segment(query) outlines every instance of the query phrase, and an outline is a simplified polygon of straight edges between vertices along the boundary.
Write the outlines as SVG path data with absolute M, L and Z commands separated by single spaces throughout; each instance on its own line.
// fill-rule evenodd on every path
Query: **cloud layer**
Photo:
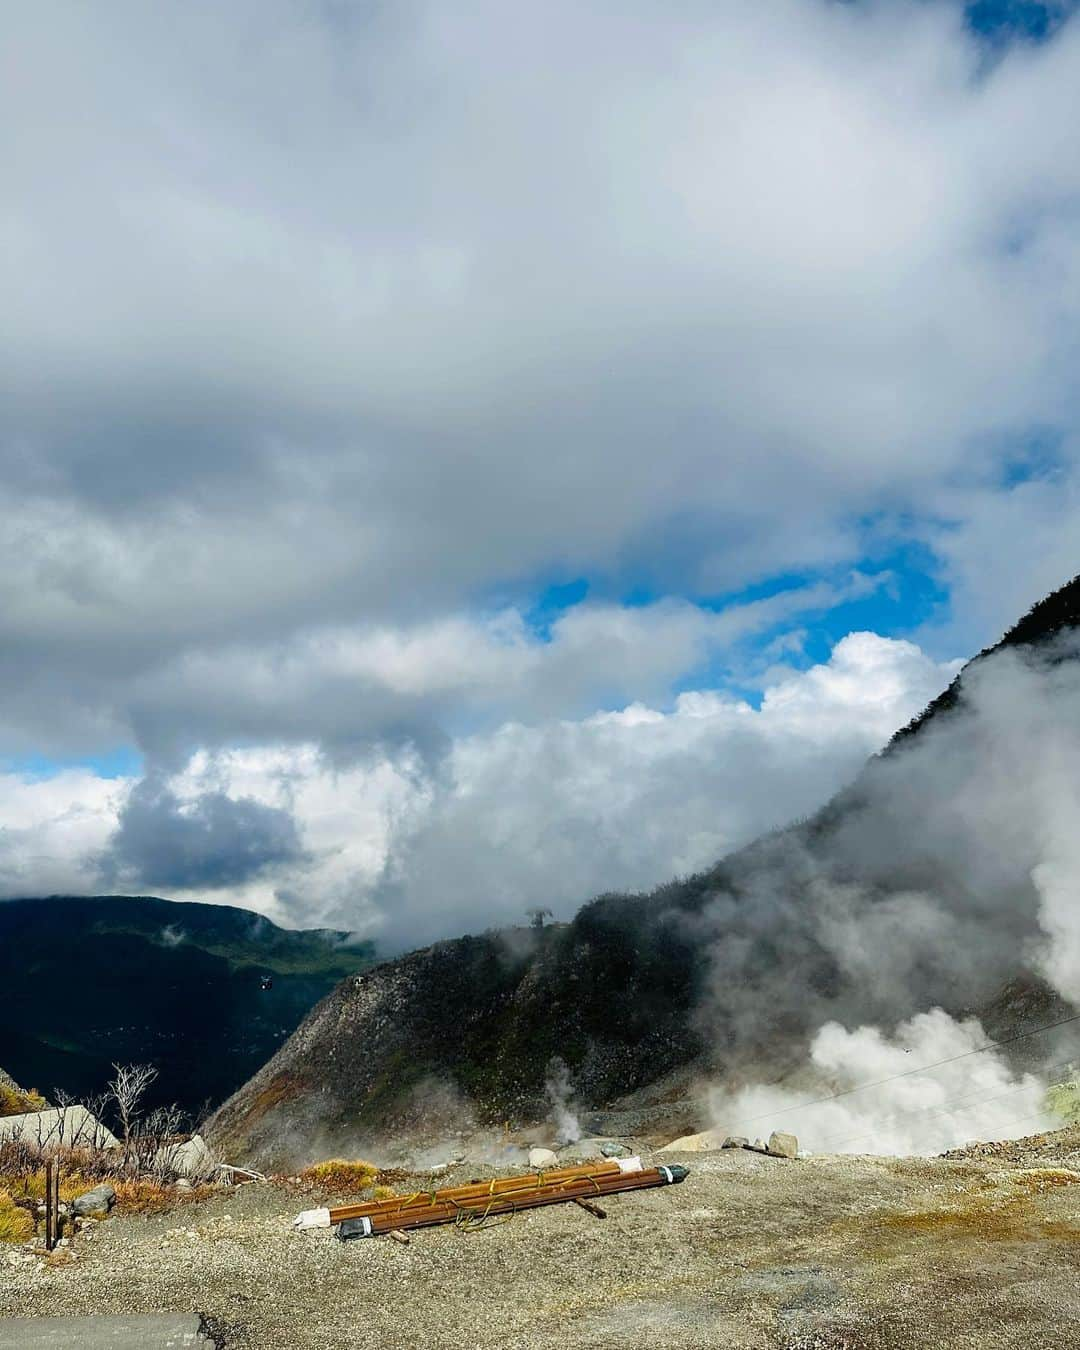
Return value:
M 48 855 L 62 889 L 161 891 L 180 898 L 231 898 L 293 923 L 331 923 L 372 933 L 389 946 L 405 946 L 464 930 L 520 920 L 529 906 L 544 905 L 564 917 L 600 889 L 645 887 L 703 866 L 761 832 L 812 810 L 945 683 L 954 668 L 936 665 L 913 645 L 863 633 L 843 639 L 826 664 L 776 677 L 758 707 L 712 690 L 683 693 L 666 712 L 639 702 L 579 719 L 515 721 L 455 738 L 435 761 L 424 760 L 412 746 L 385 747 L 359 762 L 336 763 L 316 746 L 260 746 L 197 754 L 169 778 L 103 782 L 83 773 L 35 785 L 9 776 L 4 803 L 23 803 L 23 829 L 0 835 L 4 890 L 11 895 L 34 885 L 35 859 Z
M 1049 41 L 988 46 L 955 3 L 711 3 L 465 5 L 194 1 L 171 11 L 115 0 L 104 19 L 73 0 L 50 0 L 12 15 L 6 27 L 0 117 L 19 131 L 0 147 L 0 653 L 0 754 L 70 763 L 136 746 L 147 768 L 141 785 L 78 771 L 3 778 L 0 886 L 7 893 L 113 885 L 247 901 L 278 915 L 442 933 L 548 903 L 561 912 L 600 887 L 651 884 L 816 805 L 945 679 L 942 657 L 976 648 L 1072 567 L 1080 532 L 1076 363 L 1080 313 L 1080 23 L 1063 20 Z M 855 637 L 801 676 L 772 665 L 799 656 L 799 627 L 888 583 L 881 559 L 899 543 L 923 545 L 956 610 L 915 648 Z M 588 603 L 546 613 L 548 587 L 587 576 Z
M 237 657 L 294 668 L 328 632 L 446 624 L 495 592 L 515 598 L 539 576 L 590 575 L 611 588 L 697 595 L 731 591 L 764 576 L 843 563 L 896 532 L 930 540 L 973 605 L 982 639 L 1040 592 L 1050 568 L 993 523 L 1041 444 L 1052 444 L 1053 504 L 1015 504 L 1010 520 L 1048 530 L 1048 553 L 1076 546 L 1075 364 L 1080 271 L 1080 133 L 1072 110 L 1080 69 L 1080 26 L 1066 22 L 1051 41 L 988 53 L 952 4 L 733 4 L 546 5 L 525 15 L 495 4 L 393 6 L 191 3 L 170 15 L 120 0 L 103 23 L 80 5 L 53 0 L 11 18 L 0 113 L 20 130 L 3 151 L 0 554 L 0 730 L 11 750 L 87 751 L 136 738 L 152 755 L 231 735 L 213 723 Z M 983 568 L 989 531 L 1011 583 L 1001 599 Z M 399 716 L 392 706 L 343 729 L 345 742 Z

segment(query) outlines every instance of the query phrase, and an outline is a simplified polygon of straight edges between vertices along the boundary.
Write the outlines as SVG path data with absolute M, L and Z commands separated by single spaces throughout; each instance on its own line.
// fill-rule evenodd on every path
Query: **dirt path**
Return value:
M 984 1350 L 1080 1346 L 1080 1137 L 1062 1137 L 1051 1149 L 1008 1157 L 913 1160 L 831 1157 L 789 1162 L 736 1151 L 662 1158 L 686 1163 L 692 1174 L 682 1185 L 610 1199 L 605 1222 L 569 1205 L 524 1213 L 489 1231 L 467 1236 L 444 1228 L 417 1233 L 406 1248 L 381 1239 L 342 1244 L 325 1230 L 297 1234 L 289 1225 L 296 1210 L 310 1203 L 274 1186 L 249 1186 L 160 1217 L 109 1219 L 68 1266 L 0 1265 L 0 1314 L 160 1311 L 203 1313 L 229 1350 L 325 1347 L 368 1343 L 385 1347 L 660 1347 L 664 1350 L 722 1346 L 737 1350 Z M 469 1179 L 459 1171 L 441 1185 Z

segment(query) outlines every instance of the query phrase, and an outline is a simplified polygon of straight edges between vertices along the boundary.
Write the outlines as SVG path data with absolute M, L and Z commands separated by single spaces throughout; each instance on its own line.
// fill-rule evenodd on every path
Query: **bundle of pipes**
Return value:
M 688 1173 L 680 1167 L 643 1168 L 638 1157 L 522 1175 L 507 1178 L 328 1209 L 305 1211 L 293 1222 L 296 1227 L 327 1227 L 340 1222 L 342 1236 L 368 1236 L 437 1224 L 454 1223 L 462 1227 L 474 1226 L 498 1215 L 508 1215 L 520 1209 L 578 1200 L 617 1192 L 681 1182 Z

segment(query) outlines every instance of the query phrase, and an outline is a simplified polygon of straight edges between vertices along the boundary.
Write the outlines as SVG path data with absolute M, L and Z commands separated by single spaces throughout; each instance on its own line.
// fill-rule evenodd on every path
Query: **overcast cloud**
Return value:
M 369 925 L 452 931 L 548 897 L 561 912 L 596 888 L 650 883 L 813 806 L 947 678 L 950 658 L 973 651 L 1075 569 L 1080 513 L 1076 364 L 1080 314 L 1080 23 L 1064 19 L 1047 41 L 988 45 L 949 1 L 495 5 L 252 2 L 98 6 L 45 0 L 7 15 L 0 64 L 0 294 L 0 755 L 0 885 L 7 894 L 116 884 L 255 904 L 278 917 Z M 854 638 L 809 674 L 808 636 L 837 607 L 898 585 L 885 560 L 900 544 L 920 546 L 945 601 L 911 647 Z M 145 784 L 84 768 L 123 748 L 141 755 Z M 584 578 L 585 602 L 540 614 L 548 585 Z

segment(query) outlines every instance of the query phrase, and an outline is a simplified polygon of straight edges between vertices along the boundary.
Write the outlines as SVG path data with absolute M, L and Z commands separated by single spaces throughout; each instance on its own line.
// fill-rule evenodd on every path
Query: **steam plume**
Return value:
M 991 1132 L 1030 1132 L 1049 1123 L 1040 1108 L 1050 1066 L 1076 1052 L 1076 1026 L 1027 1038 L 1007 1051 L 970 1057 L 948 1071 L 910 1077 L 806 1111 L 789 1111 L 793 1104 L 927 1064 L 987 1041 L 989 1031 L 970 1015 L 988 1006 L 1006 983 L 1024 969 L 1070 1004 L 1080 998 L 1080 844 L 1080 674 L 1076 638 L 1069 635 L 1039 649 L 1003 648 L 967 669 L 960 704 L 871 762 L 855 785 L 812 820 L 753 846 L 724 863 L 715 895 L 699 920 L 711 947 L 711 974 L 702 1019 L 715 1047 L 721 1084 L 711 1102 L 717 1122 L 745 1134 L 740 1122 L 783 1109 L 784 1116 L 760 1121 L 765 1133 L 785 1120 L 818 1146 L 850 1139 L 853 1151 L 931 1150 Z M 966 1099 L 962 1110 L 941 1109 L 955 1098 Z M 753 1086 L 765 1077 L 783 1088 Z

